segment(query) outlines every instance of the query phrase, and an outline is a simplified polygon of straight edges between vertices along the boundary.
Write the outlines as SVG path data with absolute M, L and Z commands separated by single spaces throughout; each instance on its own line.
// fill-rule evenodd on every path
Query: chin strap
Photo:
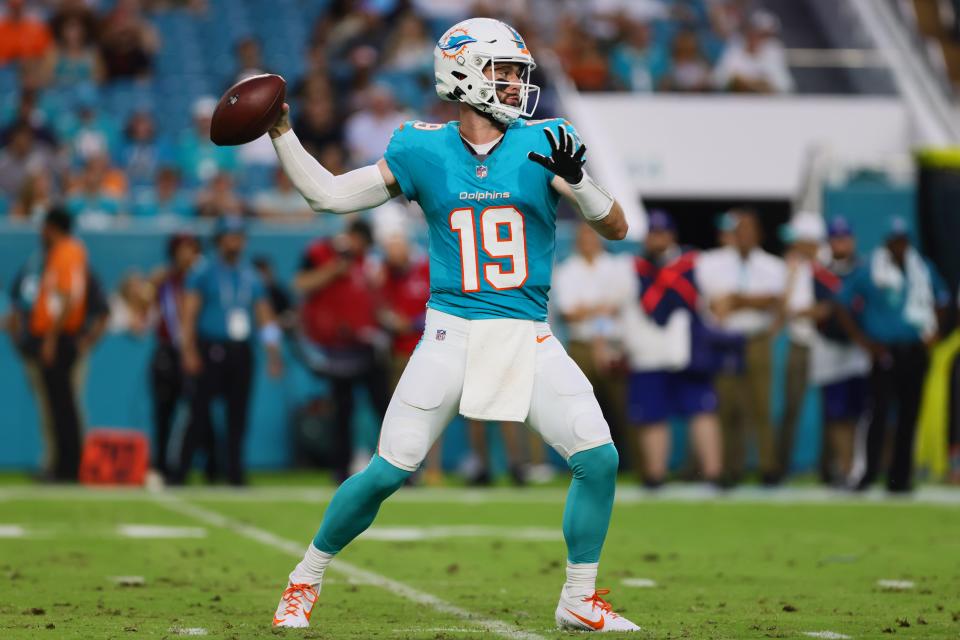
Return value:
M 369 209 L 387 202 L 391 197 L 379 168 L 375 165 L 370 165 L 336 177 L 306 151 L 293 131 L 289 130 L 272 141 L 281 164 L 293 184 L 314 211 L 342 214 Z

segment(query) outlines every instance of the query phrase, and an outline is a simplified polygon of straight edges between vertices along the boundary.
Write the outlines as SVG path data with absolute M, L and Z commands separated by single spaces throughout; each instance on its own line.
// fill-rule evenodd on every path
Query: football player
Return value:
M 289 123 L 287 105 L 270 133 L 281 163 L 298 190 L 317 212 L 347 213 L 369 209 L 400 195 L 420 203 L 429 225 L 431 291 L 423 337 L 402 375 L 383 422 L 378 450 L 367 467 L 338 488 L 302 561 L 292 571 L 272 623 L 279 627 L 306 627 L 321 588 L 324 571 L 336 554 L 372 524 L 382 502 L 397 490 L 420 465 L 435 439 L 458 412 L 472 418 L 526 421 L 566 460 L 573 474 L 562 524 L 567 550 L 566 578 L 555 614 L 558 626 L 589 631 L 626 631 L 640 628 L 614 612 L 594 583 L 613 505 L 619 456 L 589 382 L 565 352 L 545 321 L 555 246 L 556 209 L 560 196 L 570 200 L 594 229 L 606 239 L 623 239 L 628 228 L 620 205 L 583 170 L 586 149 L 570 124 L 560 119 L 531 121 L 540 89 L 529 80 L 536 64 L 523 39 L 512 27 L 494 19 L 474 18 L 455 25 L 441 38 L 434 51 L 436 88 L 441 99 L 459 103 L 460 120 L 443 124 L 408 122 L 394 132 L 383 158 L 375 164 L 335 177 L 304 151 Z

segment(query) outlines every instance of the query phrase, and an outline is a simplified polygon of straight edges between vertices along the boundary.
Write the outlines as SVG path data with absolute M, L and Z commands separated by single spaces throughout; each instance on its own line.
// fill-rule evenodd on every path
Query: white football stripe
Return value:
M 19 525 L 7 524 L 0 524 L 0 538 L 22 538 L 27 536 L 27 532 L 25 528 Z
M 340 573 L 353 580 L 358 580 L 381 588 L 393 594 L 411 601 L 429 606 L 436 611 L 462 619 L 500 637 L 522 640 L 546 640 L 542 635 L 518 629 L 514 624 L 490 618 L 486 618 L 401 582 L 338 559 L 329 566 L 329 570 Z M 303 556 L 306 544 L 285 539 L 266 530 L 255 527 L 194 504 L 188 503 L 171 494 L 164 494 L 154 497 L 157 503 L 175 512 L 195 519 L 208 525 L 223 528 L 299 559 Z
M 906 590 L 914 588 L 915 584 L 913 581 L 905 580 L 882 579 L 877 581 L 877 586 L 887 589 L 896 590 Z
M 172 633 L 177 635 L 192 636 L 204 636 L 208 634 L 208 632 L 205 628 L 199 627 L 181 628 L 175 627 L 168 630 Z
M 207 534 L 206 529 L 194 527 L 182 527 L 136 524 L 122 524 L 117 527 L 118 535 L 130 538 L 149 539 L 205 538 Z
M 801 632 L 806 636 L 814 638 L 818 638 L 828 640 L 849 640 L 851 636 L 831 631 L 818 631 L 816 632 Z
M 624 578 L 621 582 L 624 586 L 640 588 L 653 588 L 657 586 L 657 584 L 653 579 L 639 578 Z

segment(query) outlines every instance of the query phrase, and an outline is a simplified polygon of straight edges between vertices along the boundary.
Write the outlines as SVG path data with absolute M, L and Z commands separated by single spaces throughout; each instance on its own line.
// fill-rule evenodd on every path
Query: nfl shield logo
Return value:
M 476 177 L 480 179 L 485 178 L 488 174 L 488 168 L 484 165 L 478 165 L 476 168 Z
M 439 341 L 444 341 L 446 336 L 446 330 L 442 329 L 438 329 L 436 332 L 436 340 Z

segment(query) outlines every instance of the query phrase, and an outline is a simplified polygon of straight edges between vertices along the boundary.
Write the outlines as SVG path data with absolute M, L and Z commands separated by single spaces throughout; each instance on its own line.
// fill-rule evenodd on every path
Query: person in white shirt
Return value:
M 631 257 L 614 255 L 606 251 L 599 236 L 585 223 L 577 228 L 575 252 L 557 267 L 551 292 L 555 308 L 566 325 L 568 335 L 567 352 L 584 372 L 592 385 L 615 438 L 624 433 L 625 418 L 624 411 L 626 394 L 622 345 L 623 331 L 622 318 L 626 308 L 637 301 L 638 294 Z
M 794 82 L 790 73 L 783 46 L 777 36 L 779 29 L 779 20 L 767 11 L 758 11 L 751 18 L 747 28 L 742 36 L 732 38 L 725 49 L 714 71 L 713 84 L 718 90 L 746 93 L 791 93 L 794 88 Z
M 812 212 L 800 212 L 795 215 L 786 229 L 791 245 L 786 255 L 787 277 L 783 313 L 787 322 L 786 329 L 789 339 L 789 350 L 787 363 L 784 414 L 777 444 L 777 457 L 780 470 L 783 475 L 788 474 L 792 460 L 793 444 L 808 386 L 812 348 L 817 338 L 817 323 L 827 319 L 830 314 L 830 303 L 824 300 L 825 295 L 818 295 L 818 288 L 829 288 L 836 278 L 817 262 L 817 255 L 826 238 L 826 228 L 821 214 Z
M 363 166 L 376 161 L 383 153 L 394 131 L 411 117 L 397 108 L 392 91 L 385 85 L 374 85 L 367 91 L 364 103 L 369 106 L 351 115 L 345 126 L 345 137 L 350 157 L 350 162 L 355 166 Z
M 720 374 L 716 379 L 721 424 L 724 434 L 724 471 L 727 483 L 734 484 L 741 481 L 745 468 L 746 430 L 752 431 L 758 451 L 760 471 L 764 484 L 779 484 L 780 470 L 775 456 L 774 433 L 770 415 L 770 399 L 772 372 L 772 338 L 778 329 L 786 283 L 786 270 L 784 261 L 760 249 L 760 226 L 756 213 L 747 209 L 733 212 L 736 222 L 733 245 L 704 253 L 696 264 L 696 277 L 705 300 L 704 319 L 716 327 L 743 335 L 746 342 L 742 371 Z

